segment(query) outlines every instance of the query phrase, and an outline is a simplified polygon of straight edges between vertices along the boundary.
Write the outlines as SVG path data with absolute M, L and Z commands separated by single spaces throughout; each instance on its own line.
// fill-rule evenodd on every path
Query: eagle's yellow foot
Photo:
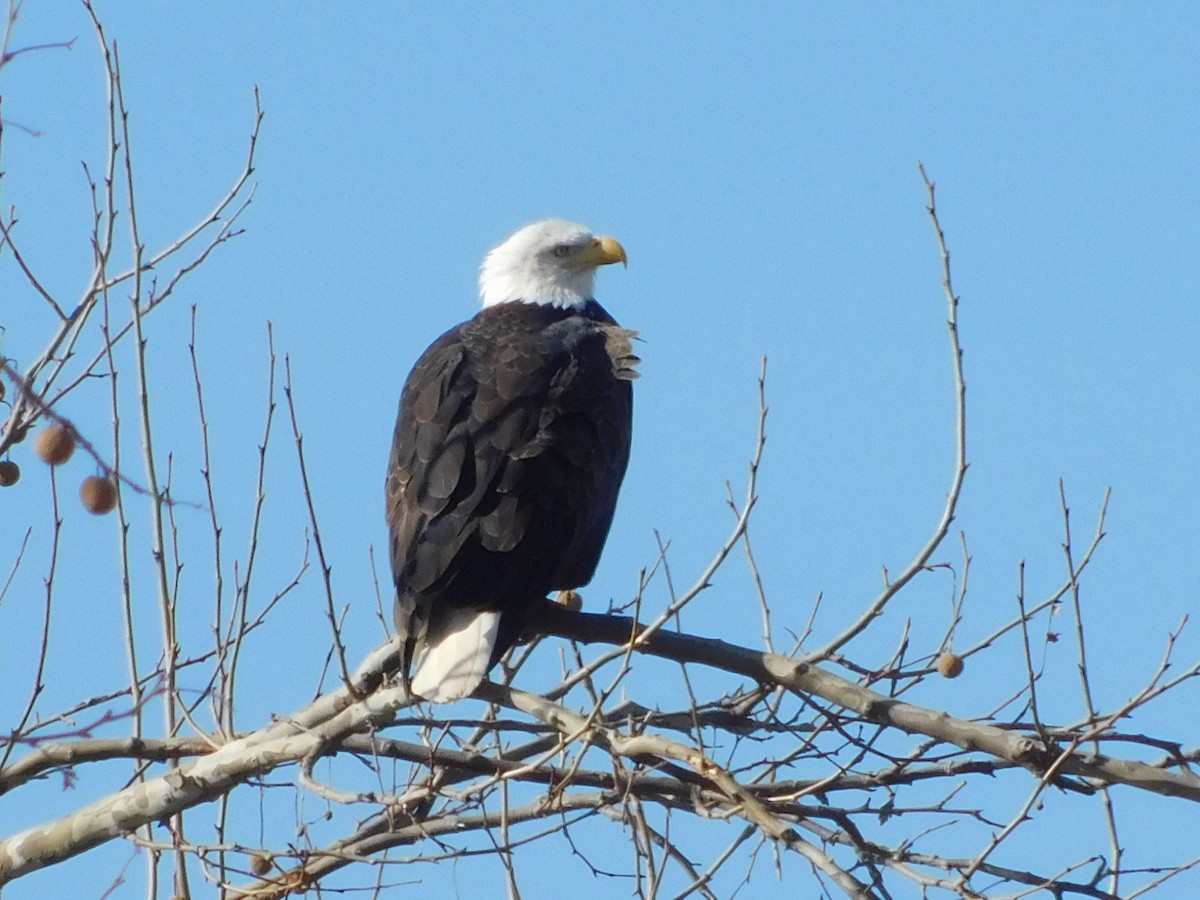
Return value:
M 567 589 L 569 590 L 560 591 L 555 598 L 555 602 L 574 612 L 581 611 L 583 603 L 582 597 L 575 589 Z

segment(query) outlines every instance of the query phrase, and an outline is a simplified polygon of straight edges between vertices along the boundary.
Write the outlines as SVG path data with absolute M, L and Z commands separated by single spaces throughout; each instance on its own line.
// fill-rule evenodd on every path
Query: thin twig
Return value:
M 883 611 L 892 598 L 920 572 L 924 570 L 933 554 L 941 544 L 953 522 L 968 465 L 966 454 L 966 387 L 963 372 L 963 355 L 958 332 L 958 296 L 954 293 L 951 276 L 950 255 L 936 209 L 934 184 L 928 178 L 922 165 L 917 164 L 929 198 L 927 210 L 933 226 L 942 262 L 942 282 L 947 304 L 947 327 L 952 357 L 952 368 L 955 391 L 955 454 L 954 471 L 941 517 L 931 536 L 913 560 L 896 579 L 886 584 L 883 590 L 852 624 L 807 658 L 817 663 L 829 658 L 866 629 Z

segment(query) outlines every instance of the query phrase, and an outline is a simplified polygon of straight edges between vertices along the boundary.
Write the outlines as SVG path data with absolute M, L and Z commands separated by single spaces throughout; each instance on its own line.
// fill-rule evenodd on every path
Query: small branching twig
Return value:
M 284 392 L 287 403 L 298 460 L 301 486 L 309 517 L 313 541 L 316 548 L 325 590 L 326 613 L 331 629 L 334 649 L 336 653 L 343 684 L 349 687 L 352 683 L 345 656 L 345 650 L 341 635 L 341 628 L 335 610 L 335 606 L 331 567 L 327 561 L 322 541 L 304 454 L 303 437 L 299 427 L 295 408 L 289 357 L 285 356 L 285 381 Z
M 954 471 L 941 517 L 930 538 L 912 561 L 897 578 L 888 581 L 883 590 L 852 624 L 808 657 L 816 662 L 828 659 L 861 633 L 880 615 L 891 600 L 920 572 L 926 569 L 929 561 L 947 534 L 954 518 L 968 466 L 966 450 L 966 387 L 963 372 L 963 354 L 959 339 L 958 316 L 959 299 L 952 286 L 950 255 L 936 209 L 934 183 L 928 178 L 923 166 L 917 165 L 926 188 L 929 202 L 927 208 L 935 233 L 942 262 L 942 282 L 947 304 L 947 327 L 952 356 L 952 367 L 955 390 L 955 458 Z

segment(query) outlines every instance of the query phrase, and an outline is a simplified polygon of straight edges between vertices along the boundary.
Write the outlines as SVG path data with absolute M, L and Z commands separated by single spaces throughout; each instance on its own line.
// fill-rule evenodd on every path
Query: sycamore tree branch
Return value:
M 857 900 L 873 900 L 877 895 L 812 843 L 804 838 L 785 820 L 776 815 L 727 771 L 693 747 L 653 734 L 624 734 L 614 731 L 601 731 L 596 737 L 610 752 L 636 760 L 644 757 L 674 760 L 687 766 L 724 796 L 744 818 L 773 840 L 803 857 L 831 878 L 846 895 Z M 505 687 L 487 685 L 481 689 L 491 700 L 522 710 L 558 728 L 565 735 L 579 735 L 593 728 L 588 719 L 538 695 Z
M 1186 771 L 1169 771 L 1153 765 L 1078 750 L 1064 755 L 1062 746 L 1048 745 L 1038 737 L 951 716 L 943 712 L 890 698 L 810 664 L 778 654 L 766 653 L 712 639 L 660 630 L 649 633 L 630 617 L 575 613 L 548 601 L 535 611 L 530 630 L 587 643 L 629 644 L 637 652 L 685 663 L 700 664 L 827 701 L 880 726 L 891 727 L 1020 765 L 1042 776 L 1054 765 L 1058 774 L 1089 778 L 1101 784 L 1121 784 L 1169 796 L 1200 802 L 1200 777 Z M 381 687 L 384 674 L 396 666 L 396 649 L 389 643 L 370 654 L 348 685 L 290 716 L 234 741 L 159 778 L 134 785 L 68 815 L 0 841 L 0 883 L 70 857 L 171 814 L 218 799 L 248 779 L 332 748 L 347 736 L 385 726 L 412 701 L 398 686 Z
M 122 759 L 149 761 L 165 761 L 207 754 L 214 748 L 205 738 L 148 739 L 136 737 L 109 739 L 94 739 L 55 742 L 41 746 L 15 763 L 0 770 L 0 795 L 7 793 L 35 778 L 53 770 L 85 763 Z
M 461 750 L 356 733 L 325 749 L 330 753 L 353 753 L 366 757 L 394 760 L 444 768 L 442 786 L 479 775 L 500 776 L 551 786 L 570 781 L 573 785 L 598 787 L 610 790 L 645 789 L 647 793 L 684 797 L 694 796 L 696 786 L 673 778 L 641 773 L 618 779 L 611 772 L 569 769 L 548 764 L 533 769 L 519 761 L 552 748 L 554 741 L 543 738 L 495 757 L 476 749 Z M 205 737 L 179 737 L 167 739 L 126 737 L 57 741 L 43 745 L 0 772 L 0 795 L 10 792 L 33 780 L 61 769 L 121 759 L 143 762 L 162 762 L 206 755 L 218 749 Z M 826 779 L 779 780 L 745 786 L 751 793 L 774 801 L 811 793 L 819 785 L 823 793 L 901 786 L 958 775 L 994 774 L 1017 765 L 1003 760 L 966 759 L 926 766 L 910 766 L 860 774 L 843 774 L 831 783 Z M 627 721 L 627 717 L 610 713 L 603 716 L 606 723 Z M 509 732 L 516 723 L 507 723 L 502 730 Z
M 155 253 L 137 251 L 133 266 L 114 275 L 109 270 L 114 247 L 114 225 L 119 213 L 133 219 L 137 213 L 131 197 L 126 207 L 119 209 L 117 198 L 119 144 L 118 103 L 115 89 L 120 81 L 120 69 L 98 18 L 87 5 L 104 58 L 109 128 L 105 150 L 106 164 L 100 191 L 85 163 L 84 169 L 93 193 L 93 271 L 73 310 L 58 303 L 45 291 L 33 270 L 16 256 L 28 284 L 54 306 L 59 322 L 45 349 L 27 366 L 0 435 L 0 454 L 20 440 L 28 429 L 47 411 L 94 372 L 108 350 L 135 327 L 132 319 L 116 332 L 104 334 L 104 344 L 67 386 L 52 394 L 52 388 L 75 355 L 77 345 L 93 312 L 102 305 L 107 293 L 118 286 L 136 281 L 189 250 L 193 255 L 170 278 L 163 289 L 152 291 L 141 309 L 142 316 L 156 308 L 171 295 L 180 281 L 199 267 L 216 248 L 241 233 L 234 225 L 254 197 L 255 152 L 263 119 L 257 88 L 254 93 L 255 114 L 245 161 L 232 186 L 203 218 Z M 7 245 L 16 255 L 11 233 L 16 220 L 0 222 L 0 249 Z M 197 249 L 199 237 L 207 235 L 207 243 Z M 127 170 L 126 181 L 132 181 L 132 173 Z
M 661 631 L 645 636 L 639 623 L 627 617 L 572 612 L 549 602 L 537 608 L 532 629 L 581 642 L 617 643 L 631 640 L 637 651 L 680 662 L 698 663 L 748 677 L 756 682 L 784 687 L 798 693 L 818 696 L 877 724 L 927 736 L 972 752 L 982 752 L 1041 773 L 1056 761 L 1061 749 L 1043 743 L 1039 738 L 990 725 L 955 718 L 942 711 L 896 700 L 840 677 L 817 666 L 778 654 L 766 653 L 712 639 Z M 1069 756 L 1058 769 L 1061 773 L 1091 778 L 1107 784 L 1124 784 L 1168 796 L 1200 802 L 1200 777 L 1187 771 L 1171 772 L 1142 762 L 1118 759 L 1093 752 L 1078 752 Z
M 451 812 L 424 821 L 397 823 L 395 828 L 365 837 L 347 845 L 339 851 L 306 851 L 307 865 L 234 889 L 229 896 L 243 900 L 272 900 L 301 893 L 334 870 L 363 861 L 394 847 L 416 844 L 433 839 L 446 849 L 439 855 L 419 857 L 422 862 L 459 858 L 474 854 L 442 844 L 441 838 L 459 838 L 471 832 L 498 830 L 503 821 L 514 824 L 559 817 L 571 812 L 580 812 L 586 815 L 620 804 L 621 796 L 615 793 L 599 792 L 583 792 L 555 798 L 552 804 L 540 799 L 506 811 L 481 809 L 469 812 Z M 503 850 L 518 843 L 531 844 L 545 835 L 538 835 L 498 848 Z M 401 864 L 417 860 L 399 858 L 389 862 Z
M 71 857 L 164 817 L 220 798 L 249 779 L 308 756 L 318 748 L 342 736 L 365 730 L 391 720 L 397 711 L 412 702 L 400 686 L 371 692 L 381 684 L 381 673 L 397 666 L 398 649 L 390 642 L 369 655 L 353 678 L 353 683 L 315 701 L 292 716 L 280 719 L 260 730 L 226 744 L 218 750 L 169 772 L 166 776 L 134 784 L 55 821 L 22 832 L 0 842 L 0 884 Z M 355 695 L 370 695 L 355 703 Z

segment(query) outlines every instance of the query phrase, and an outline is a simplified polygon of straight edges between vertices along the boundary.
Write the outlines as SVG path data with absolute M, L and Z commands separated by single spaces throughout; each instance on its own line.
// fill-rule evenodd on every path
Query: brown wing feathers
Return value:
M 475 608 L 503 613 L 497 657 L 520 629 L 513 626 L 531 602 L 554 590 L 581 586 L 592 577 L 612 518 L 617 492 L 628 460 L 633 368 L 632 333 L 622 329 L 597 305 L 587 314 L 513 302 L 488 309 L 436 341 L 417 363 L 403 391 L 388 474 L 387 513 L 391 536 L 391 559 L 401 601 L 397 608 L 397 627 L 407 638 L 406 667 L 423 640 L 425 623 L 435 632 L 441 610 Z

